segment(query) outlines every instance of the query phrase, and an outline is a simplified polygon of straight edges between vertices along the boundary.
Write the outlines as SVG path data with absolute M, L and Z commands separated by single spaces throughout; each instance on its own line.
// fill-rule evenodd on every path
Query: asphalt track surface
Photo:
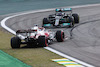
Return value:
M 48 46 L 52 48 L 53 48 L 61 52 L 63 52 L 63 53 L 78 59 L 82 61 L 86 62 L 93 65 L 97 67 L 100 67 L 100 6 L 90 6 L 90 7 L 74 8 L 73 11 L 74 13 L 78 13 L 80 17 L 80 24 L 77 24 L 74 29 L 73 27 L 72 34 L 72 39 L 69 39 L 65 41 L 60 43 L 56 42 L 51 45 Z M 16 17 L 13 18 L 8 20 L 6 23 L 7 26 L 16 31 L 16 30 L 21 29 L 28 29 L 34 26 L 34 24 L 37 24 L 41 26 L 42 22 L 42 20 L 43 18 L 48 16 L 50 14 L 54 13 L 54 11 L 49 11 L 45 12 L 33 13 L 29 14 Z M 70 34 L 69 33 L 71 29 L 67 29 L 66 28 L 65 33 L 69 38 Z

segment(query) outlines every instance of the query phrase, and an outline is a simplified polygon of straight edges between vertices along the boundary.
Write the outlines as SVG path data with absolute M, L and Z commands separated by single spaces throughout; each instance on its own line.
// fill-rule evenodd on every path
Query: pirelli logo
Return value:
M 64 58 L 60 58 L 62 59 L 50 59 L 53 61 L 59 64 L 63 65 L 67 67 L 86 67 L 78 63 L 71 60 Z

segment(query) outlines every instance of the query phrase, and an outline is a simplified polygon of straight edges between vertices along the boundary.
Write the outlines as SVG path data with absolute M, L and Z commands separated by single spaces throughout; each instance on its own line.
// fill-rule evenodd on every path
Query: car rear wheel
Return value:
M 79 23 L 79 15 L 75 13 L 76 14 L 72 14 L 73 18 L 74 16 L 74 21 L 75 23 Z
M 45 36 L 39 36 L 38 39 L 38 46 L 43 47 L 49 46 L 48 45 L 47 40 Z
M 57 41 L 59 42 L 63 42 L 64 40 L 64 36 L 65 38 L 64 33 L 64 32 L 60 30 L 56 32 L 56 36 L 55 36 Z
M 19 37 L 12 37 L 11 40 L 11 47 L 14 48 L 20 48 L 21 40 Z

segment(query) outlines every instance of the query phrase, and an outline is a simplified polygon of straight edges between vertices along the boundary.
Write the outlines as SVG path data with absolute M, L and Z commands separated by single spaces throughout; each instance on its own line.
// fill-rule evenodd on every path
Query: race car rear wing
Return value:
M 37 30 L 29 29 L 27 30 L 17 30 L 16 32 L 16 36 L 22 39 L 24 39 L 31 36 L 31 33 L 35 33 L 36 35 Z
M 54 10 L 57 12 L 64 12 L 71 11 L 72 13 L 72 8 L 61 8 Z
M 17 29 L 16 34 L 24 33 L 28 33 L 28 31 L 26 30 L 18 30 Z
M 22 35 L 23 36 L 27 36 L 25 37 L 30 36 L 30 34 L 36 32 L 38 30 L 27 29 L 29 30 L 17 30 L 16 32 L 16 36 Z
M 38 31 L 36 30 L 28 29 L 30 30 L 18 30 L 17 29 L 16 34 L 25 33 L 33 33 L 34 31 Z

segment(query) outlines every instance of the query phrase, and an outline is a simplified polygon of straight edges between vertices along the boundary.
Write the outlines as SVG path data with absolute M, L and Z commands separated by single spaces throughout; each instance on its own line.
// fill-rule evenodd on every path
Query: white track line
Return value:
M 54 10 L 55 8 L 51 9 L 40 10 L 32 11 L 24 13 L 18 14 L 4 18 L 1 22 L 1 26 L 8 31 L 15 35 L 16 35 L 16 32 L 10 28 L 5 25 L 5 22 L 9 19 L 19 16 L 32 13 L 44 12 Z M 96 67 L 92 65 L 79 60 L 69 56 L 65 54 L 54 49 L 49 47 L 44 47 L 44 48 L 57 54 L 61 56 L 69 59 L 81 64 L 87 67 Z M 75 6 L 71 6 L 70 8 L 80 8 L 85 7 L 96 6 L 100 6 L 100 4 L 90 4 L 88 5 Z M 22 38 L 24 37 L 22 36 L 21 36 Z M 67 8 L 68 8 L 68 7 L 67 6 Z

